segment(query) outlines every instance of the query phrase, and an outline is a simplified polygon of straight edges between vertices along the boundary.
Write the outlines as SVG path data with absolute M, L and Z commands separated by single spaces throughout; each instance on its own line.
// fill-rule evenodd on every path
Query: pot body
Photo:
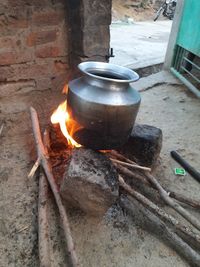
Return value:
M 86 62 L 78 65 L 83 74 L 83 76 L 70 82 L 67 98 L 68 107 L 68 111 L 73 122 L 69 127 L 68 130 L 75 140 L 82 145 L 95 149 L 112 149 L 122 146 L 127 140 L 132 130 L 138 111 L 141 99 L 139 93 L 129 84 L 139 78 L 139 77 L 136 73 L 126 68 L 107 63 L 93 62 Z

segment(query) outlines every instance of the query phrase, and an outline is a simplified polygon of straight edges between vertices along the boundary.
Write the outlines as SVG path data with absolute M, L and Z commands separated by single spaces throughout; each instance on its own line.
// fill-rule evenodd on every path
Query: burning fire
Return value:
M 67 111 L 67 101 L 65 101 L 58 106 L 58 107 L 53 113 L 51 117 L 51 120 L 52 124 L 56 124 L 59 123 L 60 127 L 61 130 L 63 134 L 66 138 L 68 142 L 69 145 L 73 147 L 81 147 L 81 145 L 76 142 L 70 135 L 67 129 L 67 126 L 65 125 L 72 123 L 70 120 L 70 117 Z

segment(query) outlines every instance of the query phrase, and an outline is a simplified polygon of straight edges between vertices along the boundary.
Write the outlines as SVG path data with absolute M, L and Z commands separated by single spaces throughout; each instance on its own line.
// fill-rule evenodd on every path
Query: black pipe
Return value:
M 199 172 L 194 168 L 186 161 L 175 151 L 171 151 L 171 155 L 173 159 L 174 158 L 188 173 L 195 179 L 199 182 L 200 182 L 200 172 Z

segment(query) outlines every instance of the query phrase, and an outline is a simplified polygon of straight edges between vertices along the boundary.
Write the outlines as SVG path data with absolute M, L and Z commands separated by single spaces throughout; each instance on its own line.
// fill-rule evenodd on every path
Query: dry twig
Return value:
M 4 121 L 1 125 L 0 130 L 0 136 L 1 136 L 4 126 Z
M 111 158 L 110 157 L 111 161 L 114 161 L 112 162 L 117 163 L 125 166 L 130 167 L 134 169 L 138 169 L 140 170 L 147 171 L 151 172 L 151 169 L 147 167 L 142 166 L 135 164 L 130 163 L 126 163 L 126 162 Z
M 35 173 L 40 165 L 40 159 L 38 158 L 35 162 L 29 174 L 28 173 L 28 178 L 32 178 L 35 174 Z
M 58 188 L 55 182 L 54 176 L 53 175 L 51 166 L 49 161 L 47 152 L 44 147 L 41 136 L 40 128 L 37 113 L 35 109 L 31 107 L 30 109 L 32 122 L 33 131 L 37 150 L 38 159 L 40 160 L 40 164 L 43 168 L 47 178 L 50 186 L 55 198 L 56 203 L 58 207 L 64 232 L 65 237 L 67 245 L 67 251 L 70 257 L 71 261 L 73 267 L 77 267 L 80 266 L 78 260 L 75 249 L 74 244 L 72 237 L 68 219 L 65 209 L 62 203 Z

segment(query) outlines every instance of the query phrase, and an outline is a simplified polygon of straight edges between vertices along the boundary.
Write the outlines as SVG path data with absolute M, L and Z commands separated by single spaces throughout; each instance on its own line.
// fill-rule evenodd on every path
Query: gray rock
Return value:
M 161 149 L 162 145 L 162 133 L 161 129 L 158 128 L 153 126 L 147 125 L 142 125 L 136 124 L 134 127 L 130 137 L 127 143 L 119 150 L 122 154 L 130 159 L 134 160 L 138 162 L 138 164 L 149 167 L 153 167 L 155 164 L 160 154 Z
M 61 186 L 60 192 L 63 199 L 69 204 L 75 207 L 79 208 L 85 212 L 97 216 L 104 215 L 110 206 L 115 202 L 118 197 L 118 174 L 113 165 L 111 161 L 102 153 L 94 151 L 90 149 L 85 148 L 73 149 L 71 158 L 67 166 Z

